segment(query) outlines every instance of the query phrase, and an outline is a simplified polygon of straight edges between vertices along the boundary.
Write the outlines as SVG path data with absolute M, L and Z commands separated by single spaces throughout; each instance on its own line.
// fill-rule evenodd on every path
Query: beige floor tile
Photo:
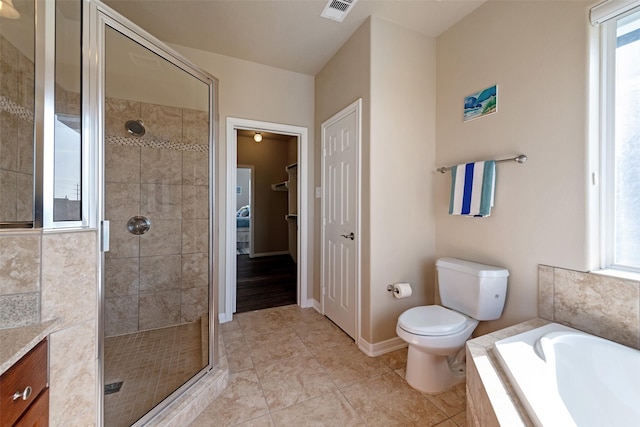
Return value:
M 220 330 L 220 332 L 224 332 L 241 329 L 237 316 L 234 316 L 232 320 L 232 321 L 219 324 Z
M 447 419 L 447 415 L 442 412 L 421 393 L 413 389 L 395 373 L 389 373 L 351 386 L 340 390 L 344 395 L 359 415 L 364 419 L 368 426 L 406 426 L 411 425 L 432 426 Z
M 467 417 L 466 408 L 465 410 L 459 413 L 451 418 L 459 427 L 466 427 L 467 425 Z
M 339 427 L 366 426 L 362 420 L 339 391 L 328 393 L 323 395 L 271 413 L 275 426 L 280 427 L 302 426 L 309 427 Z
M 233 427 L 273 427 L 274 425 L 270 415 L 265 415 L 260 417 L 244 422 L 234 425 Z
M 255 366 L 269 364 L 281 360 L 307 353 L 309 352 L 303 343 L 293 330 L 287 329 L 282 329 L 268 333 L 244 332 L 246 342 L 253 362 Z
M 300 337 L 303 342 L 308 349 L 313 352 L 343 344 L 353 344 L 353 340 L 346 333 L 329 321 L 318 321 L 320 322 L 305 323 L 298 325 L 295 329 L 296 334 Z
M 254 367 L 253 366 L 253 362 L 249 353 L 249 349 L 245 341 L 244 336 L 241 330 L 231 330 L 221 334 L 224 341 L 224 349 L 227 356 L 227 362 L 230 372 L 237 372 Z
M 248 421 L 263 415 L 268 415 L 268 408 L 265 400 L 256 374 L 253 368 L 236 373 L 230 375 L 229 384 L 222 394 L 210 405 L 206 408 L 203 412 L 192 424 L 192 426 L 229 426 Z
M 386 363 L 380 359 L 367 356 L 353 344 L 347 344 L 321 350 L 314 354 L 315 358 L 324 368 L 339 388 L 377 376 L 390 371 L 390 369 Z
M 326 317 L 322 315 L 312 308 L 301 308 L 295 305 L 279 307 L 277 310 L 291 327 L 295 327 L 302 324 L 311 324 L 329 321 Z
M 241 328 L 245 332 L 263 334 L 274 331 L 278 331 L 289 326 L 285 318 L 277 308 L 273 309 L 259 310 L 235 314 Z
M 385 361 L 389 366 L 393 370 L 402 368 L 406 368 L 407 354 L 407 348 L 404 348 L 378 356 L 380 359 Z
M 452 419 L 448 419 L 434 426 L 435 427 L 459 427 Z
M 463 382 L 443 392 L 436 394 L 424 394 L 426 397 L 448 416 L 451 417 L 465 410 L 466 406 L 466 383 Z
M 311 355 L 307 354 L 290 358 L 267 365 L 259 365 L 256 369 L 267 403 L 271 411 L 284 408 L 320 395 L 337 390 L 336 385 L 324 371 L 322 367 Z
M 313 309 L 304 309 L 292 305 L 273 309 L 237 314 L 232 324 L 221 328 L 222 352 L 226 357 L 232 373 L 229 387 L 191 426 L 199 427 L 208 426 L 266 427 L 275 426 L 297 427 L 318 426 L 377 426 L 466 427 L 465 385 L 434 395 L 422 394 L 411 388 L 404 379 L 406 363 L 406 347 L 374 358 L 367 356 L 333 323 Z

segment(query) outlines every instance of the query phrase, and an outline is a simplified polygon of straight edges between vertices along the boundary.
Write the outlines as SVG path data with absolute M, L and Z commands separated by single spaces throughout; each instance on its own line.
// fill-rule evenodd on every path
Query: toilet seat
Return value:
M 400 315 L 398 319 L 398 326 L 411 334 L 429 336 L 438 336 L 454 334 L 465 328 L 468 319 L 462 314 L 438 305 L 431 305 L 429 306 L 422 306 L 411 308 Z

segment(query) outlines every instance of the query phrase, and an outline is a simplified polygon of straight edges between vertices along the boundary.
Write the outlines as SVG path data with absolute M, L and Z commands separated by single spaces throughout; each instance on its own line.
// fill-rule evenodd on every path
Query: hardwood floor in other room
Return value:
M 237 255 L 237 281 L 236 304 L 236 313 L 244 312 L 293 304 L 297 303 L 297 266 L 289 255 L 249 258 L 249 255 Z

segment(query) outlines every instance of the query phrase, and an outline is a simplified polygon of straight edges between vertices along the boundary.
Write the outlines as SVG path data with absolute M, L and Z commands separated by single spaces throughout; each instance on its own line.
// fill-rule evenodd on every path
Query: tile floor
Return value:
M 120 392 L 104 395 L 104 425 L 110 427 L 128 427 L 170 394 L 207 364 L 207 354 L 201 348 L 207 348 L 207 343 L 203 341 L 203 333 L 200 321 L 171 327 L 125 335 L 105 338 L 105 384 L 124 381 Z
M 390 426 L 457 427 L 466 426 L 466 400 L 464 383 L 440 394 L 423 394 L 409 387 L 404 379 L 406 348 L 371 359 L 362 353 L 348 336 L 327 319 L 312 309 L 301 309 L 294 305 L 237 314 L 232 322 L 221 324 L 222 340 L 230 375 L 229 387 L 191 424 L 191 427 L 216 426 Z

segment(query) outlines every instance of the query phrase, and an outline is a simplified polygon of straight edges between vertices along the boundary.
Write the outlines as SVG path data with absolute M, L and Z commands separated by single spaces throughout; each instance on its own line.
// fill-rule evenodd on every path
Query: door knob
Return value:
M 353 240 L 354 240 L 355 236 L 353 232 L 351 232 L 351 233 L 347 235 L 348 234 L 342 234 L 341 236 L 345 238 L 347 238 Z

